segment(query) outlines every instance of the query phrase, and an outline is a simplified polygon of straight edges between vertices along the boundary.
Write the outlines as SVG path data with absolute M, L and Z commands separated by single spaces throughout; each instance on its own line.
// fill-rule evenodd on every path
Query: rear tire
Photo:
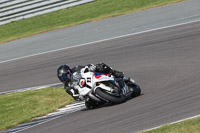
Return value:
M 97 104 L 95 102 L 88 98 L 87 100 L 86 98 L 85 105 L 88 109 L 93 109 L 97 107 Z
M 124 100 L 126 100 L 124 96 L 119 96 L 121 97 L 114 96 L 107 93 L 100 88 L 96 88 L 95 93 L 102 98 L 109 101 L 110 102 L 115 103 L 113 104 L 118 104 L 124 102 L 126 101 Z

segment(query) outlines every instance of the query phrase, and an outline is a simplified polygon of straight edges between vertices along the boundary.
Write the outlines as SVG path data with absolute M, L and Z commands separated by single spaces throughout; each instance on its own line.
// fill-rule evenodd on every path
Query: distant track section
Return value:
M 43 0 L 4 0 L 0 2 L 0 25 L 1 25 L 22 19 L 28 18 L 39 15 L 67 8 L 91 2 L 96 0 L 47 0 L 49 1 Z

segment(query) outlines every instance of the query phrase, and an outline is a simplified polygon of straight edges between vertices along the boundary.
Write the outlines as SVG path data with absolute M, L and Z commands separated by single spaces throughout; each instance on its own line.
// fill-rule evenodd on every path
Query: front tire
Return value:
M 141 90 L 139 86 L 140 85 L 134 84 L 136 83 L 132 83 L 128 85 L 130 87 L 134 89 L 133 94 L 132 92 L 132 97 L 136 97 L 140 95 L 141 94 Z
M 96 88 L 95 93 L 102 98 L 109 101 L 110 102 L 115 103 L 113 104 L 118 104 L 124 102 L 126 101 L 124 100 L 126 100 L 124 96 L 119 96 L 121 97 L 114 96 L 110 94 L 107 93 L 100 88 Z

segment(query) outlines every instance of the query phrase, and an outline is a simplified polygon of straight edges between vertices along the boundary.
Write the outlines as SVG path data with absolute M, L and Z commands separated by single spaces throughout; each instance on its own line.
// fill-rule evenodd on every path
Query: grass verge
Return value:
M 97 20 L 113 16 L 130 13 L 133 12 L 159 6 L 177 2 L 184 0 L 97 0 L 94 2 L 66 9 L 61 10 L 30 18 L 14 22 L 0 26 L 0 43 L 13 40 L 47 31 L 53 30 L 61 28 L 79 24 Z
M 30 121 L 34 118 L 48 114 L 48 113 L 56 111 L 59 108 L 63 107 L 67 104 L 72 103 L 73 101 L 72 97 L 66 94 L 62 86 L 57 88 L 49 88 L 38 90 L 34 90 L 22 92 L 19 92 L 10 94 L 0 95 L 0 130 L 1 130 L 13 127 L 21 123 L 29 122 Z
M 144 133 L 200 133 L 200 117 L 198 117 L 193 119 L 183 121 L 178 123 L 172 124 L 168 124 L 161 127 L 153 130 L 141 132 Z

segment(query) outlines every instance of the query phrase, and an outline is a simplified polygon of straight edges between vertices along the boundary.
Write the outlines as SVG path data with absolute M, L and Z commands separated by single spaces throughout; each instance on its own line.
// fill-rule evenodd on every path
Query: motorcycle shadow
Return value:
M 113 104 L 113 103 L 105 103 L 106 104 L 100 105 L 99 106 L 91 109 L 90 109 L 86 107 L 86 108 L 83 109 L 81 111 L 90 111 L 90 110 L 96 110 L 96 109 L 105 108 L 106 107 L 114 106 L 118 104 Z M 118 105 L 119 105 L 119 104 Z
M 134 99 L 143 95 L 145 94 L 141 93 L 140 95 L 135 97 L 129 98 L 125 101 L 121 103 L 116 104 L 112 103 L 105 103 L 96 107 L 91 109 L 87 108 L 87 107 L 81 110 L 82 111 L 87 111 L 94 110 L 107 107 L 115 106 L 128 102 L 126 101 L 134 100 Z

